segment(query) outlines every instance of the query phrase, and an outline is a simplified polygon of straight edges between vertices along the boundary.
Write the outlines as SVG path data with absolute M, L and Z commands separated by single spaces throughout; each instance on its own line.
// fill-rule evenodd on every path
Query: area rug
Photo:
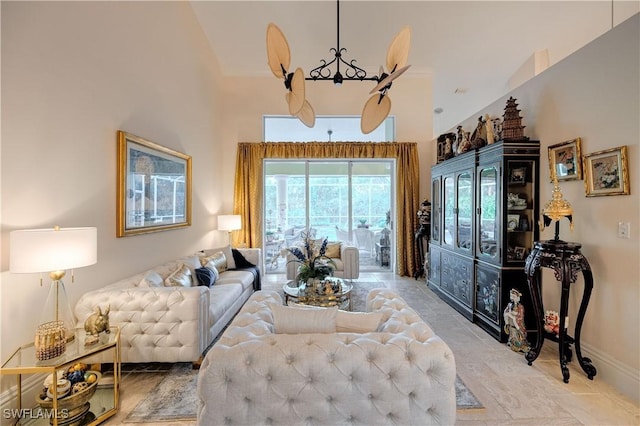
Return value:
M 182 421 L 195 420 L 197 403 L 196 388 L 198 370 L 193 370 L 191 363 L 178 363 L 168 372 L 162 380 L 134 409 L 125 419 L 124 423 L 136 423 Z M 457 410 L 478 409 L 483 407 L 473 394 L 457 376 L 455 385 L 456 393 Z

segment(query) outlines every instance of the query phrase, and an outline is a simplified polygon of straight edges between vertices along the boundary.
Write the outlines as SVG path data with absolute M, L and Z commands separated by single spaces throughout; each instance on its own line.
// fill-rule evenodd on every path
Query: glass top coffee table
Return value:
M 331 277 L 327 277 L 318 288 L 311 288 L 309 287 L 301 288 L 297 286 L 295 281 L 290 281 L 283 285 L 283 289 L 286 305 L 306 305 L 322 307 L 331 307 L 336 306 L 342 310 L 351 310 L 351 292 L 354 286 L 339 278 Z

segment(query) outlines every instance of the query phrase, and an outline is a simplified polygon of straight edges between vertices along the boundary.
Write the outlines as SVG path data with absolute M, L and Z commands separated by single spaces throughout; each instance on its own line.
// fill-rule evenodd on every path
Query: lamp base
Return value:
M 36 358 L 41 361 L 55 358 L 63 354 L 66 349 L 66 330 L 63 321 L 52 321 L 39 325 L 37 329 L 34 343 Z
M 40 324 L 45 324 L 54 321 L 59 321 L 63 323 L 65 334 L 65 342 L 72 342 L 75 338 L 75 318 L 72 312 L 67 296 L 65 287 L 62 280 L 52 280 L 51 283 L 48 296 L 45 302 L 40 319 Z

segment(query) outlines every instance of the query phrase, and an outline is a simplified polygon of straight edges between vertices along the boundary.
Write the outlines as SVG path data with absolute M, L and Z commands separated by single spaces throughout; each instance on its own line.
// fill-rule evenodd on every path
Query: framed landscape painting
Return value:
M 184 227 L 191 225 L 191 157 L 126 132 L 118 131 L 117 212 L 117 238 Z
M 629 195 L 630 192 L 627 152 L 627 146 L 623 146 L 596 152 L 584 156 L 585 184 L 585 188 L 586 196 Z
M 553 145 L 548 148 L 548 153 L 550 172 L 550 180 L 553 181 L 554 172 L 557 177 L 558 181 L 569 180 L 578 180 L 583 178 L 581 159 L 581 139 L 577 138 L 572 140 Z

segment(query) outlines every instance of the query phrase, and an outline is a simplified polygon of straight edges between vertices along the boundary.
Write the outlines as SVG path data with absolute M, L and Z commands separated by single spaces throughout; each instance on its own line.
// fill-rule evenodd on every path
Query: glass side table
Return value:
M 0 368 L 0 375 L 17 375 L 17 410 L 3 410 L 3 416 L 12 417 L 14 424 L 29 425 L 98 425 L 118 412 L 119 388 L 121 376 L 120 333 L 119 327 L 112 326 L 109 334 L 105 333 L 100 334 L 98 343 L 90 346 L 84 346 L 86 331 L 77 329 L 75 333 L 75 339 L 67 343 L 66 351 L 58 357 L 42 361 L 36 359 L 34 342 L 19 347 Z M 82 362 L 86 364 L 102 363 L 102 359 L 111 352 L 113 363 L 113 376 L 102 377 L 97 385 L 97 389 L 89 401 L 90 409 L 79 418 L 69 419 L 64 410 L 58 410 L 59 400 L 54 398 L 52 410 L 45 409 L 38 406 L 35 400 L 23 407 L 22 395 L 23 375 L 36 374 L 55 374 L 60 370 L 64 371 L 77 362 Z M 53 415 L 59 413 L 57 417 Z

